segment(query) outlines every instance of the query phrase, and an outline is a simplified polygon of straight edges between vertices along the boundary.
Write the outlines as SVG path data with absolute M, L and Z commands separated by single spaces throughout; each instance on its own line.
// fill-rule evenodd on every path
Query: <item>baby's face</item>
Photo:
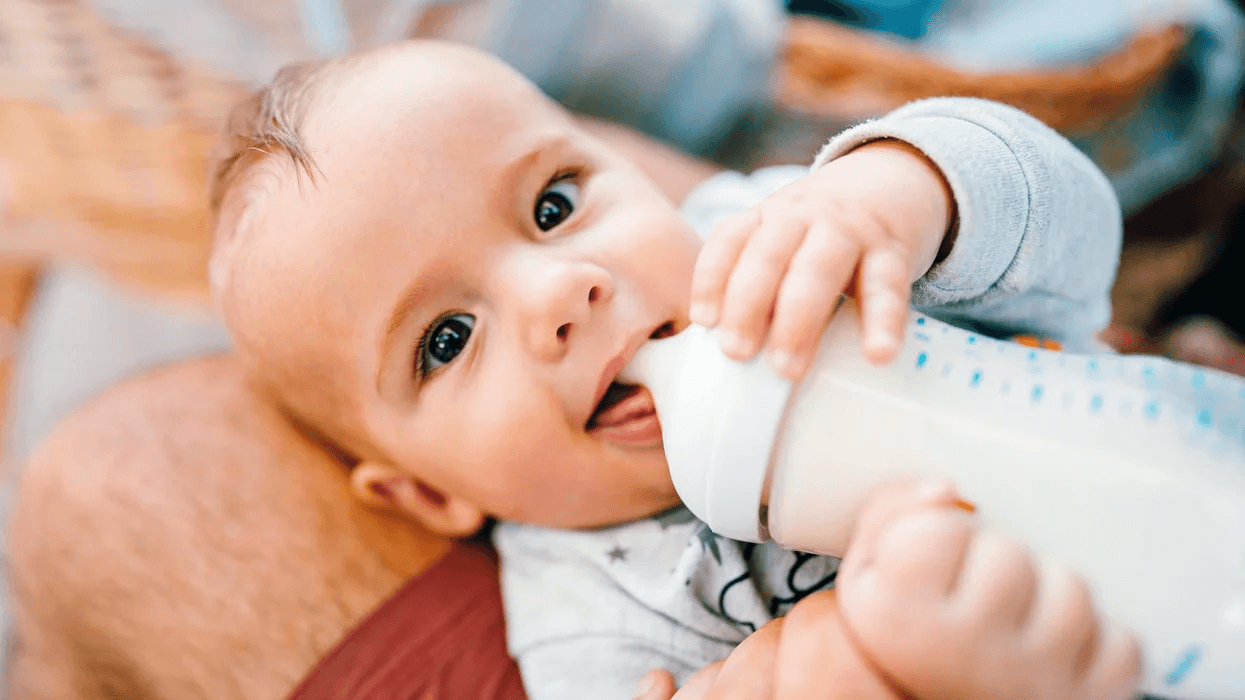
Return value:
M 398 53 L 356 70 L 322 100 L 306 123 L 305 136 L 319 168 L 315 187 L 289 176 L 278 183 L 255 223 L 260 229 L 249 263 L 262 288 L 252 295 L 270 310 L 266 328 L 310 354 L 330 358 L 353 392 L 370 458 L 389 462 L 497 517 L 564 527 L 590 527 L 644 516 L 677 504 L 647 392 L 617 402 L 611 384 L 630 356 L 651 336 L 684 327 L 691 274 L 700 241 L 667 199 L 633 165 L 581 131 L 570 118 L 509 69 L 465 50 L 438 49 L 439 59 Z

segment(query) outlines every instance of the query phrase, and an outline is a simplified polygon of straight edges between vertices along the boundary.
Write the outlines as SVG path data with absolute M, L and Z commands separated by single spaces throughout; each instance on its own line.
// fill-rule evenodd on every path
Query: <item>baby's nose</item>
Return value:
M 611 299 L 614 291 L 613 282 L 607 271 L 597 265 L 581 264 L 560 265 L 546 271 L 543 279 L 532 280 L 528 283 L 529 305 L 527 336 L 529 346 L 534 355 L 545 361 L 556 361 L 562 357 L 583 327 L 592 322 L 597 310 Z

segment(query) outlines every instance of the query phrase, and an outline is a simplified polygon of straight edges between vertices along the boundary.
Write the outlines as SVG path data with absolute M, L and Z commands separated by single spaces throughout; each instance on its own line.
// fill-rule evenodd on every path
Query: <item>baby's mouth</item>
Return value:
M 660 440 L 660 429 L 651 394 L 643 386 L 624 384 L 615 381 L 610 385 L 585 425 L 585 430 L 609 442 L 633 444 L 650 443 Z
M 623 383 L 614 379 L 609 385 L 585 425 L 585 431 L 609 442 L 634 445 L 657 444 L 661 439 L 661 430 L 652 396 L 646 387 Z M 649 339 L 659 339 L 674 334 L 678 330 L 674 321 L 667 321 L 649 333 Z M 621 372 L 621 366 L 616 370 Z

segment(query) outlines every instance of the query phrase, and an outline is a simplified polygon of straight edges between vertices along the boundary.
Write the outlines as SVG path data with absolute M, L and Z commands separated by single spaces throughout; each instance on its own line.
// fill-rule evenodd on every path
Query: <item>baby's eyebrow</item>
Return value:
M 379 349 L 380 350 L 377 380 L 378 390 L 381 384 L 381 379 L 390 363 L 388 358 L 392 352 L 397 337 L 406 320 L 418 306 L 421 298 L 425 295 L 424 285 L 418 281 L 410 286 L 393 310 L 385 326 Z

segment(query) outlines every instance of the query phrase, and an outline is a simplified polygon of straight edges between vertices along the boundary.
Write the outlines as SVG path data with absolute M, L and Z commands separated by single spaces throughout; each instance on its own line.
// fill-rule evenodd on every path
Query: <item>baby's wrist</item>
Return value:
M 949 183 L 940 168 L 918 148 L 903 140 L 890 138 L 867 142 L 854 151 L 883 149 L 901 157 L 914 167 L 910 171 L 914 176 L 912 181 L 920 183 L 918 189 L 928 193 L 928 200 L 917 195 L 913 199 L 913 209 L 898 207 L 892 210 L 898 216 L 912 217 L 898 223 L 904 231 L 913 226 L 920 231 L 911 241 L 913 257 L 912 282 L 920 278 L 934 265 L 947 257 L 953 248 L 958 227 L 958 214 L 954 195 Z

